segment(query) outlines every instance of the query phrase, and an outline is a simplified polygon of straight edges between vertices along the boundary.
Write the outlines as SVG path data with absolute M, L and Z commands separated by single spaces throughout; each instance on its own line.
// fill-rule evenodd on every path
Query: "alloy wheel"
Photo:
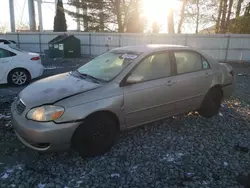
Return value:
M 22 85 L 26 83 L 27 79 L 27 74 L 25 72 L 21 71 L 16 71 L 18 72 L 14 72 L 12 76 L 12 80 L 14 84 L 18 85 Z

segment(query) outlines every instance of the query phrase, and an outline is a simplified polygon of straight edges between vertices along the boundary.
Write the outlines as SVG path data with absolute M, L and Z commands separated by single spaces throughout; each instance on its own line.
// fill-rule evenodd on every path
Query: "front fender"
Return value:
M 101 99 L 94 101 L 85 103 L 75 106 L 66 108 L 64 113 L 63 116 L 56 120 L 56 123 L 72 122 L 77 121 L 81 121 L 89 115 L 99 111 L 108 111 L 114 113 L 117 117 L 119 121 L 120 125 L 120 129 L 123 129 L 125 125 L 125 120 L 123 106 L 123 95 L 117 95 L 119 96 L 114 96 L 107 98 Z

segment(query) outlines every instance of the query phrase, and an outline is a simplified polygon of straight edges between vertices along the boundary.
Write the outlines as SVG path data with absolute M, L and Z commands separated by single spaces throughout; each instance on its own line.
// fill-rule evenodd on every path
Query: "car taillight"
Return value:
M 40 60 L 40 56 L 36 56 L 38 57 L 32 57 L 31 60 L 38 61 L 36 60 Z

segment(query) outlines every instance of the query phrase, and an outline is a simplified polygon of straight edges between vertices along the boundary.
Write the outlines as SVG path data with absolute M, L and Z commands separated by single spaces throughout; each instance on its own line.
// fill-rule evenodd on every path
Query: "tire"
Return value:
M 109 151 L 114 144 L 118 134 L 118 131 L 116 121 L 110 116 L 109 115 L 104 113 L 99 113 L 101 114 L 88 116 L 80 126 L 76 129 L 72 138 L 72 148 L 80 153 L 81 156 L 86 157 L 92 157 L 96 156 L 101 155 Z
M 8 83 L 11 85 L 21 86 L 27 84 L 30 80 L 31 77 L 28 71 L 24 69 L 15 69 L 11 71 L 8 76 Z
M 210 89 L 208 93 L 206 95 L 202 103 L 201 107 L 198 111 L 201 116 L 208 118 L 210 118 L 218 114 L 219 111 L 221 106 L 222 98 L 223 97 L 221 89 L 219 87 L 215 87 L 211 89 Z

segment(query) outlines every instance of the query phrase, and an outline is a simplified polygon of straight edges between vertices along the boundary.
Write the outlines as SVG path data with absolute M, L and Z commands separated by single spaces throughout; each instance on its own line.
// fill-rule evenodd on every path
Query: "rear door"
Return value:
M 172 101 L 173 92 L 171 88 L 172 86 L 172 82 L 171 78 L 172 74 L 172 61 L 168 52 L 157 52 L 159 53 L 154 53 L 146 57 L 140 62 L 137 65 L 130 73 L 129 75 L 139 77 L 142 79 L 139 82 L 123 86 L 124 92 L 124 108 L 127 126 L 133 126 L 144 123 L 148 122 L 165 117 L 173 112 L 175 107 Z
M 187 112 L 193 110 L 195 110 L 199 108 L 204 97 L 208 91 L 212 83 L 213 73 L 208 61 L 200 54 L 194 51 L 188 50 L 177 50 L 172 52 L 173 57 L 175 60 L 175 76 L 173 76 L 173 81 L 176 83 L 172 87 L 175 93 L 176 101 L 176 114 Z
M 7 74 L 8 74 L 11 68 L 11 62 L 14 55 L 13 53 L 5 49 L 1 48 L 0 49 L 0 82 L 2 82 L 7 78 Z

